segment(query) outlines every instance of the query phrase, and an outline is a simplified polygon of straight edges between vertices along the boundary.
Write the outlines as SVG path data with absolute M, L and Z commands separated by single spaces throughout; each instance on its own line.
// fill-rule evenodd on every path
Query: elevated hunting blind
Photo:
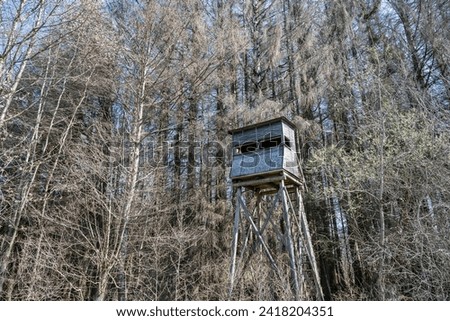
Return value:
M 228 131 L 232 136 L 233 157 L 230 175 L 234 186 L 240 185 L 250 187 L 256 187 L 270 191 L 272 186 L 270 181 L 279 181 L 282 176 L 286 179 L 288 185 L 292 184 L 301 185 L 299 168 L 296 150 L 295 125 L 283 116 L 275 119 Z
M 289 279 L 290 286 L 286 286 L 292 299 L 312 299 L 323 300 L 318 268 L 301 196 L 302 178 L 296 150 L 296 126 L 284 116 L 267 121 L 228 131 L 232 136 L 233 157 L 230 175 L 233 187 L 235 204 L 230 273 L 230 297 L 235 296 L 240 299 L 240 294 L 235 292 L 235 283 L 248 278 L 245 276 L 252 273 L 249 263 L 257 250 L 261 250 L 267 258 L 270 267 L 275 273 L 281 288 L 285 289 L 285 280 Z M 275 298 L 275 290 L 271 288 L 266 290 L 273 293 Z

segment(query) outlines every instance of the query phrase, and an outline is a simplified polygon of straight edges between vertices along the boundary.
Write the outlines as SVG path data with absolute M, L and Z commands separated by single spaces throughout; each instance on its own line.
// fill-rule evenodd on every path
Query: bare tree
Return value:
M 283 114 L 298 125 L 300 152 L 305 175 L 305 206 L 326 299 L 396 299 L 448 300 L 450 291 L 448 266 L 449 196 L 448 140 L 449 136 L 448 1 L 317 1 L 313 0 L 183 1 L 96 1 L 1 1 L 0 70 L 0 299 L 11 300 L 227 300 L 232 193 L 227 177 L 229 157 L 227 130 Z M 235 296 L 241 299 L 284 300 L 290 296 L 269 266 L 252 262 Z M 274 251 L 277 261 L 286 254 L 281 250 Z

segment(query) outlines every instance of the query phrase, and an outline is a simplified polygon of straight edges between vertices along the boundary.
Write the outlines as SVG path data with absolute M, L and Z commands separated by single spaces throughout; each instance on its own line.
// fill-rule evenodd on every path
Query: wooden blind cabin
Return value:
M 281 180 L 285 181 L 287 186 L 293 185 L 297 186 L 301 185 L 299 166 L 296 150 L 296 128 L 294 124 L 285 117 L 280 117 L 263 122 L 231 130 L 229 132 L 232 136 L 233 157 L 230 175 L 234 187 L 244 186 L 247 188 L 257 188 L 267 193 L 276 192 L 278 188 L 272 184 Z

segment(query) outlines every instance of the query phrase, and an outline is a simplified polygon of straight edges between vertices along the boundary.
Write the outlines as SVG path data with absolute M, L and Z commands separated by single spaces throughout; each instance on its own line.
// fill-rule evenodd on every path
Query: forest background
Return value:
M 331 1 L 303 0 L 103 0 L 1 0 L 0 23 L 0 300 L 228 300 L 233 198 L 229 178 L 229 129 L 284 115 L 299 126 L 300 156 L 305 179 L 304 201 L 326 300 L 450 300 L 450 131 L 450 2 L 445 0 L 353 0 Z M 283 300 L 291 297 L 272 287 L 273 280 L 268 264 L 254 264 L 233 294 L 233 300 Z

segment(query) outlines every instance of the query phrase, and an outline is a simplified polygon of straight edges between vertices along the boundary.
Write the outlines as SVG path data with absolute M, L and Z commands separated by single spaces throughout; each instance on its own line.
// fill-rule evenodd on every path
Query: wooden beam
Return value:
M 311 265 L 313 273 L 313 277 L 316 288 L 317 295 L 317 299 L 321 301 L 323 300 L 323 293 L 322 288 L 320 282 L 320 278 L 316 260 L 312 243 L 305 211 L 303 205 L 303 203 L 300 192 L 297 189 L 297 195 L 299 210 L 300 222 L 302 231 L 301 235 L 303 235 L 303 242 L 306 249 L 307 255 Z
M 269 250 L 262 236 L 259 231 L 243 201 L 242 196 L 237 200 L 240 202 L 245 216 L 250 223 L 254 232 L 256 235 L 261 244 L 266 255 L 270 263 L 277 274 L 277 275 L 281 280 L 281 274 L 278 267 Z
M 263 233 L 269 221 L 270 220 L 274 210 L 276 209 L 276 206 L 278 202 L 280 194 L 280 188 L 274 199 L 272 203 L 272 206 L 268 209 L 270 210 L 266 213 L 266 217 L 263 224 L 261 228 L 261 233 Z
M 230 284 L 229 295 L 231 299 L 231 297 L 234 285 L 234 280 L 236 269 L 236 261 L 237 249 L 238 237 L 240 218 L 240 204 L 239 200 L 236 204 L 234 222 L 233 230 L 232 251 L 232 257 L 230 271 Z M 240 199 L 242 194 L 242 188 L 237 188 L 236 198 Z
M 287 200 L 289 196 L 286 189 L 283 181 L 281 181 L 280 188 L 282 195 L 283 210 L 283 214 L 286 226 L 286 243 L 288 251 L 289 257 L 290 266 L 291 274 L 291 283 L 294 291 L 295 299 L 298 300 L 299 298 L 299 282 L 297 272 L 297 267 L 293 241 L 291 233 L 291 227 L 289 213 L 289 208 Z
M 278 182 L 284 178 L 285 177 L 281 175 L 279 176 L 275 176 L 261 179 L 261 178 L 256 179 L 233 182 L 233 187 L 252 186 L 256 186 L 260 185 L 274 182 Z
M 277 170 L 263 173 L 259 173 L 255 175 L 250 175 L 242 177 L 237 178 L 232 180 L 233 187 L 238 187 L 242 186 L 246 187 L 250 186 L 253 187 L 257 187 L 261 185 L 273 183 L 278 183 L 282 180 L 284 180 L 287 187 L 291 189 L 294 187 L 303 186 L 302 182 L 297 178 L 288 172 L 284 170 Z
M 274 222 L 272 218 L 273 213 L 277 206 L 282 189 L 280 188 L 277 193 L 271 207 L 267 213 L 266 212 L 266 217 L 262 226 L 260 230 L 260 232 L 262 235 L 267 226 L 269 222 L 270 222 L 276 234 L 286 247 L 286 243 L 283 237 L 283 235 L 278 227 Z

